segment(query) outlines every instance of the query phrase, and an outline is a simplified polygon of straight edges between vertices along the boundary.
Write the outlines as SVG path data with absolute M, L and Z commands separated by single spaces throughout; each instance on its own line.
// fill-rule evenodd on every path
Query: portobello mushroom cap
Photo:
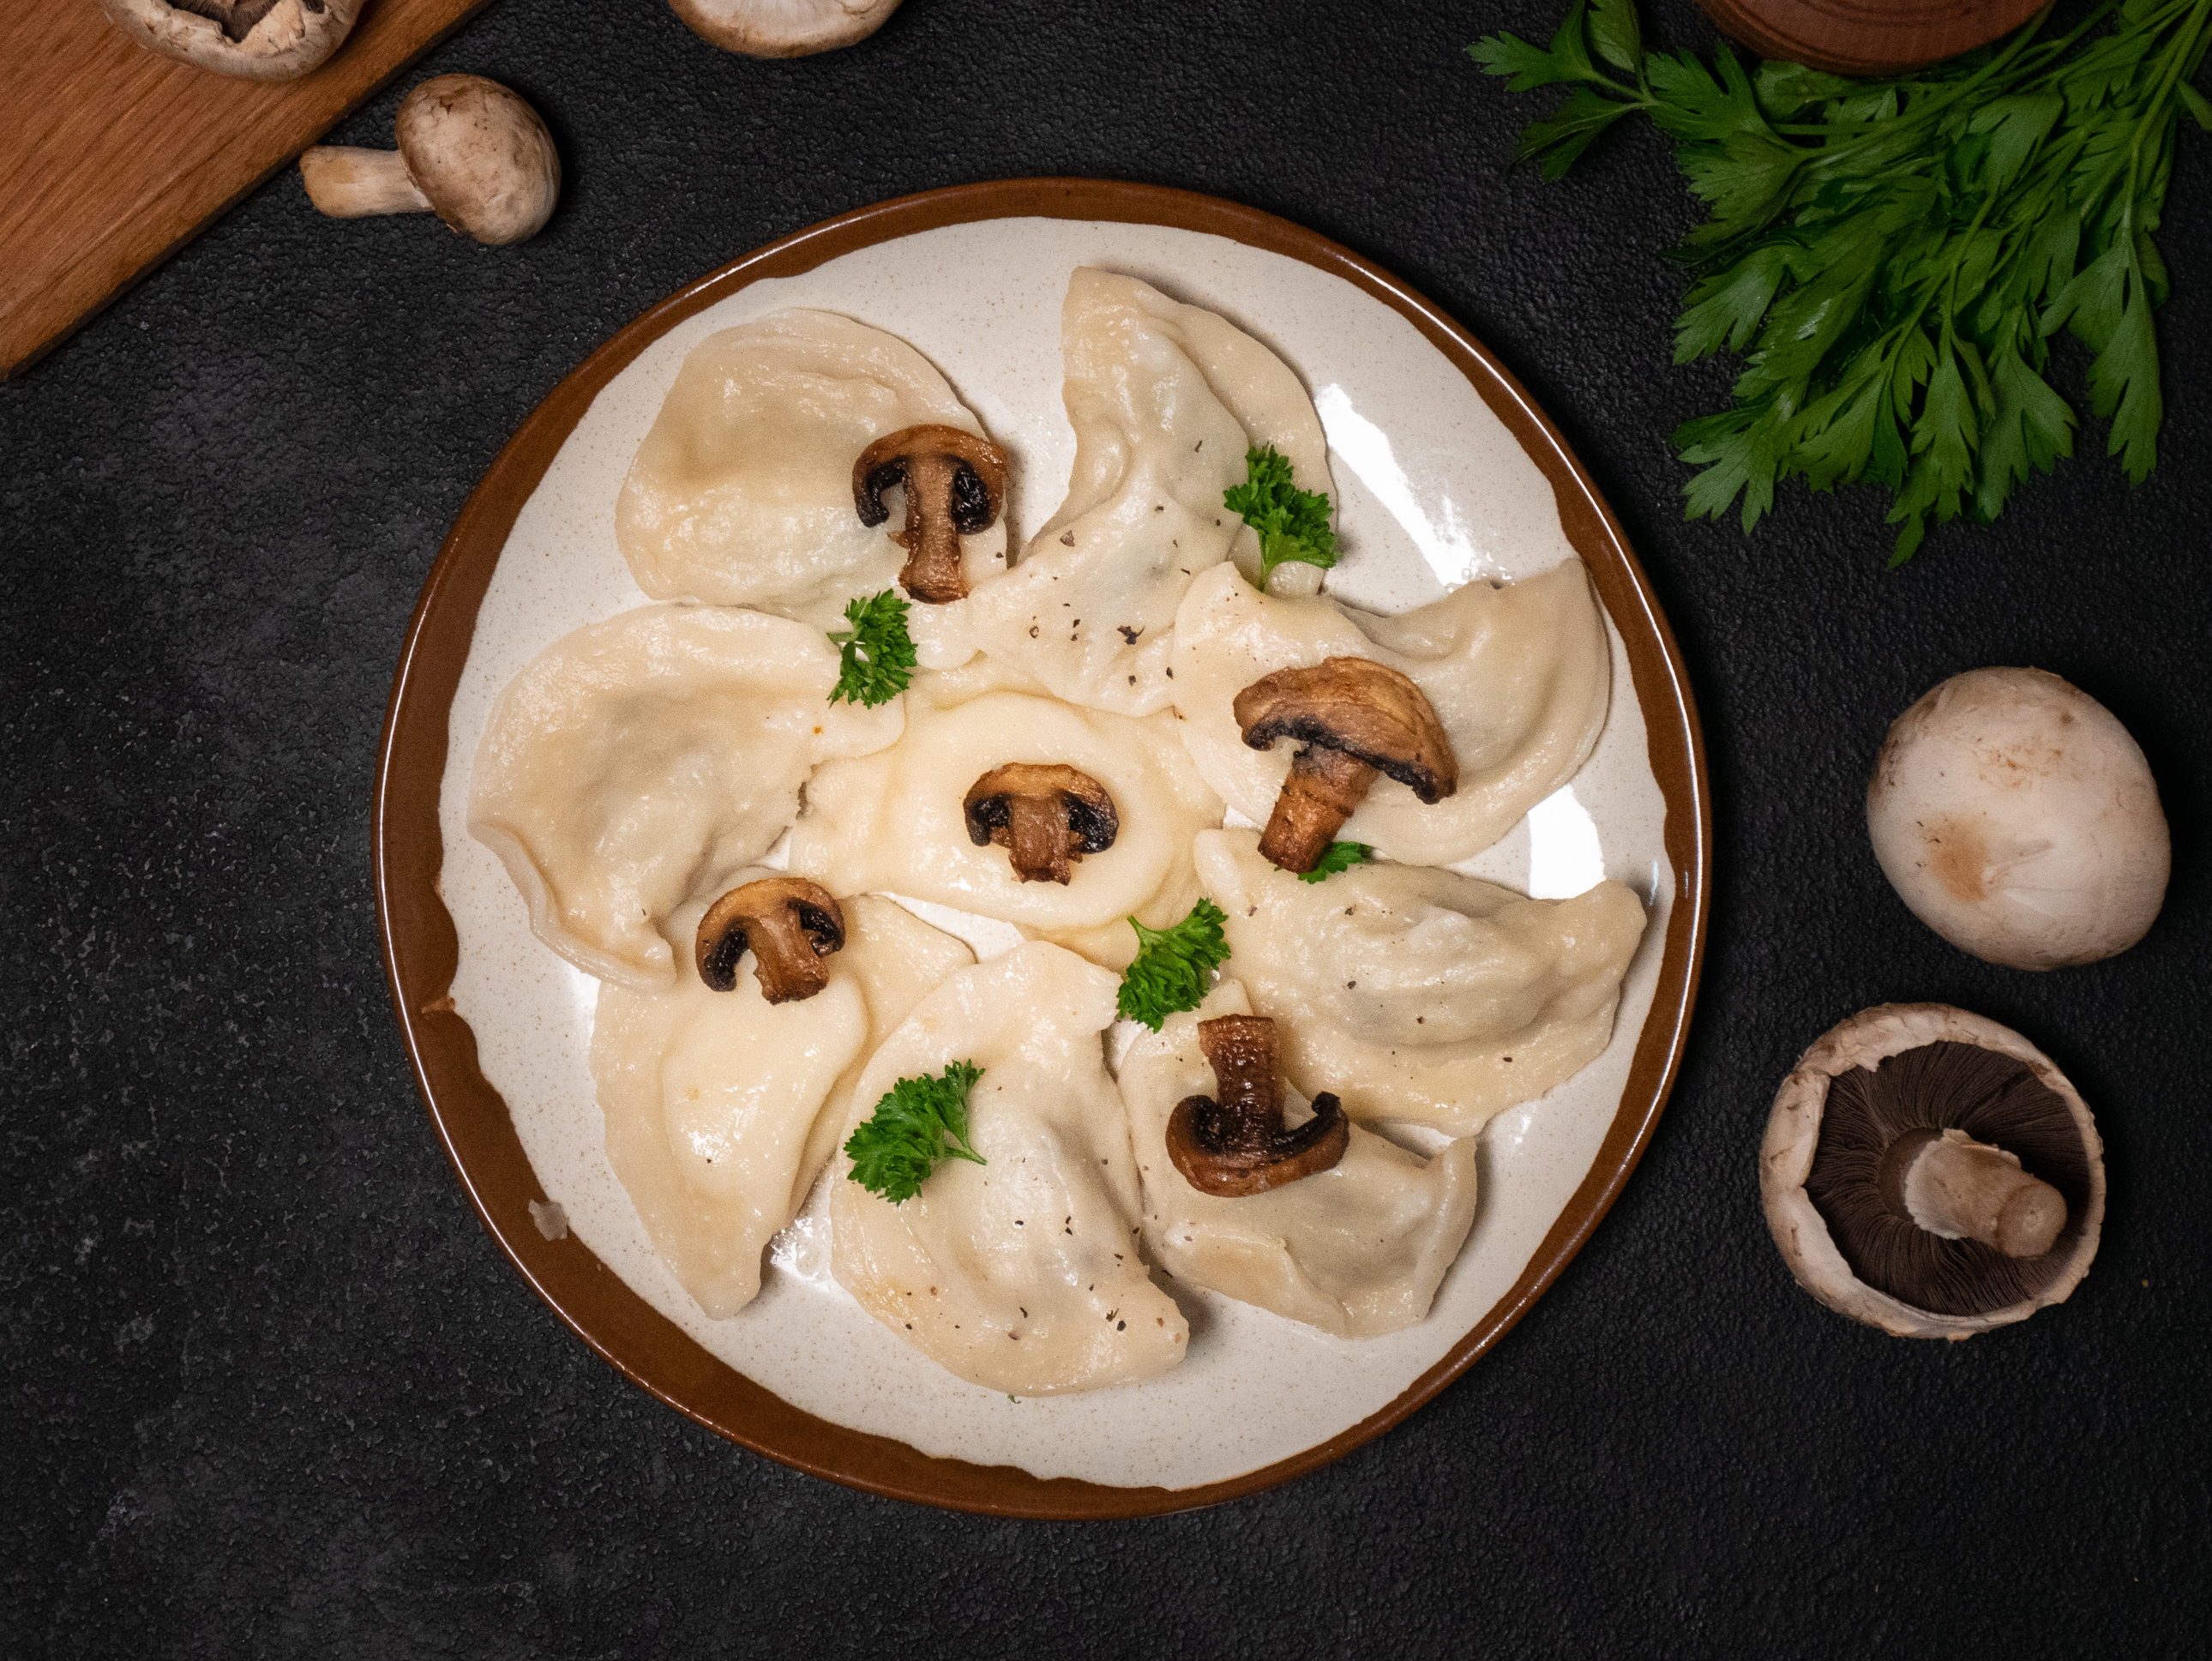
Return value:
M 702 919 L 695 940 L 695 964 L 702 983 L 717 992 L 735 990 L 738 962 L 749 946 L 756 957 L 756 975 L 764 1001 L 774 1004 L 810 998 L 827 986 L 828 970 L 822 959 L 842 948 L 846 927 L 841 907 L 827 890 L 805 879 L 789 876 L 757 880 L 727 891 L 711 906 Z
M 1314 666 L 1278 670 L 1242 690 L 1231 709 L 1247 746 L 1264 751 L 1285 737 L 1302 742 L 1261 838 L 1260 852 L 1280 868 L 1295 873 L 1311 872 L 1380 772 L 1407 786 L 1423 803 L 1431 804 L 1456 793 L 1457 762 L 1436 709 L 1416 683 L 1396 669 L 1362 657 L 1332 657 Z
M 1216 1196 L 1238 1197 L 1262 1193 L 1332 1167 L 1342 1159 L 1348 1147 L 1350 1123 L 1336 1094 L 1324 1092 L 1312 1098 L 1313 1117 L 1294 1128 L 1286 1126 L 1275 1025 L 1267 1017 L 1229 1015 L 1202 1021 L 1197 1027 L 1201 1049 L 1216 1074 L 1218 1099 L 1198 1094 L 1182 1098 L 1170 1114 L 1164 1138 L 1170 1161 L 1194 1189 Z
M 964 598 L 969 589 L 961 561 L 960 537 L 988 529 L 1003 509 L 1007 465 L 1003 451 L 989 439 L 951 425 L 924 424 L 904 429 L 872 441 L 855 461 L 852 480 L 855 508 L 863 526 L 882 525 L 890 514 L 882 493 L 896 484 L 905 486 L 905 517 L 902 529 L 891 532 L 892 539 L 909 552 L 898 580 L 911 598 L 927 604 L 942 604 Z
M 1760 1153 L 1760 1190 L 1769 1227 L 1796 1280 L 1824 1305 L 1896 1335 L 1962 1339 L 2064 1300 L 2087 1274 L 2099 1244 L 2106 1192 L 2101 1143 L 2087 1106 L 2056 1064 L 2019 1034 L 1984 1018 L 1942 1004 L 1880 1005 L 1840 1024 L 1805 1051 L 1777 1095 Z
M 1006 849 L 1021 881 L 1048 880 L 1066 885 L 1081 856 L 1109 849 L 1118 836 L 1118 813 L 1111 794 L 1092 776 L 1066 764 L 1012 763 L 980 776 L 963 797 L 963 815 L 971 842 L 979 848 L 995 843 Z

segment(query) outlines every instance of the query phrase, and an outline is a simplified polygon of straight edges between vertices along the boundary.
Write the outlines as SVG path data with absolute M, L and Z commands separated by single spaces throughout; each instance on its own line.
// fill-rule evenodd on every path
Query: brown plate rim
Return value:
M 1335 1460 L 1407 1417 L 1487 1351 L 1554 1281 L 1616 1198 L 1648 1143 L 1680 1064 L 1701 966 L 1709 903 L 1711 824 L 1705 752 L 1693 698 L 1674 638 L 1613 514 L 1556 429 L 1487 349 L 1420 295 L 1348 249 L 1282 218 L 1218 198 L 1150 185 L 1076 179 L 1018 179 L 951 187 L 887 201 L 821 222 L 746 255 L 655 305 L 591 354 L 525 419 L 460 510 L 425 581 L 395 671 L 379 753 L 372 821 L 373 873 L 387 979 L 400 1031 L 431 1122 L 482 1223 L 531 1287 L 586 1344 L 636 1384 L 715 1433 L 799 1470 L 880 1495 L 979 1513 L 1052 1519 L 1127 1518 L 1206 1506 L 1263 1490 Z M 1565 526 L 1624 639 L 1666 808 L 1664 843 L 1678 880 L 1653 1004 L 1639 1037 L 1622 1100 L 1591 1168 L 1511 1289 L 1435 1365 L 1378 1413 L 1302 1452 L 1226 1481 L 1187 1488 L 1116 1487 L 927 1455 L 902 1442 L 836 1425 L 794 1407 L 717 1359 L 641 1299 L 574 1236 L 546 1239 L 528 1209 L 544 1197 L 501 1098 L 478 1068 L 474 1036 L 449 995 L 459 942 L 439 889 L 443 847 L 438 818 L 452 700 L 466 662 L 479 606 L 514 520 L 600 388 L 667 329 L 762 278 L 796 276 L 847 252 L 939 227 L 1019 216 L 1156 225 L 1217 234 L 1332 272 L 1400 313 L 1466 376 L 1552 484 Z

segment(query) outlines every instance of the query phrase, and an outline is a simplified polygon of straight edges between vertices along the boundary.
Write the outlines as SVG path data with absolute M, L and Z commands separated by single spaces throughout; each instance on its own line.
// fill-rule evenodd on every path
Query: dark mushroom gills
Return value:
M 988 439 L 948 424 L 912 426 L 875 441 L 856 459 L 852 478 L 855 508 L 864 526 L 882 525 L 890 515 L 883 494 L 902 484 L 905 494 L 904 526 L 890 536 L 908 552 L 898 581 L 914 600 L 940 605 L 964 598 L 969 590 L 962 563 L 960 538 L 985 531 L 1003 510 L 1007 465 L 1003 451 Z
M 1401 672 L 1364 658 L 1333 657 L 1315 666 L 1279 670 L 1244 688 L 1234 699 L 1232 713 L 1247 746 L 1264 751 L 1283 738 L 1301 743 L 1261 837 L 1259 852 L 1279 867 L 1298 874 L 1312 871 L 1380 772 L 1407 786 L 1426 805 L 1455 794 L 1458 779 L 1456 759 L 1436 710 L 1418 685 Z
M 2086 1274 L 2100 1238 L 2106 1191 L 2101 1144 L 2087 1105 L 2052 1062 L 2016 1032 L 1970 1013 L 1941 1005 L 1895 1005 L 1870 1009 L 1838 1025 L 1807 1050 L 1777 1095 L 1760 1155 L 1761 1192 L 1771 1230 L 1795 1278 L 1825 1305 L 1896 1335 L 1963 1338 L 2064 1299 Z
M 763 1001 L 774 1004 L 811 998 L 828 984 L 826 957 L 843 948 L 846 926 L 839 903 L 824 889 L 805 878 L 782 877 L 757 880 L 728 891 L 714 903 L 702 919 L 695 940 L 695 964 L 702 983 L 715 991 L 734 991 L 739 962 L 748 948 L 755 954 L 757 979 Z
M 1073 867 L 1085 855 L 1110 849 L 1119 833 L 1119 816 L 1111 794 L 1091 776 L 1066 764 L 1014 763 L 1000 765 L 979 777 L 963 798 L 963 821 L 971 841 L 978 848 L 995 843 L 1006 849 L 1019 881 L 1050 881 L 1064 885 L 1072 880 Z
M 1222 1198 L 1261 1194 L 1336 1165 L 1348 1147 L 1350 1124 L 1335 1094 L 1324 1092 L 1312 1099 L 1313 1116 L 1296 1128 L 1287 1126 L 1275 1024 L 1267 1017 L 1230 1015 L 1201 1021 L 1197 1027 L 1200 1047 L 1217 1079 L 1217 1097 L 1194 1095 L 1180 1100 L 1170 1116 L 1165 1138 L 1170 1161 L 1194 1189 Z

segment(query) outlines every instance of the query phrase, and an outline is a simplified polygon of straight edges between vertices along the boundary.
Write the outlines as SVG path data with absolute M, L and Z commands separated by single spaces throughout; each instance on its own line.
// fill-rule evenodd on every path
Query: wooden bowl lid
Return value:
M 2016 28 L 2041 9 L 2045 0 L 1699 0 L 1725 35 L 1765 58 L 1798 63 L 1842 76 L 1875 76 L 1911 70 L 1982 46 Z

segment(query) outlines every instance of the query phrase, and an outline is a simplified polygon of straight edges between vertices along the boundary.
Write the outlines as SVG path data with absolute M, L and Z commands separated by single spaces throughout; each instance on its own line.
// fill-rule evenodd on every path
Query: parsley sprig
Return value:
M 1732 408 L 1686 423 L 1674 435 L 1684 459 L 1704 467 L 1686 486 L 1687 517 L 1720 516 L 1739 500 L 1747 532 L 1771 508 L 1776 483 L 1795 476 L 1817 490 L 1864 479 L 1893 492 L 1893 566 L 1917 551 L 1930 521 L 1995 519 L 2021 481 L 2072 453 L 2075 413 L 2046 379 L 2051 337 L 2064 329 L 2090 348 L 2090 402 L 2132 483 L 2152 472 L 2163 410 L 2151 313 L 2166 298 L 2169 277 L 2154 244 L 2182 112 L 2212 130 L 2212 105 L 2192 82 L 2212 36 L 2212 0 L 2105 0 L 2072 29 L 2045 38 L 2048 11 L 2001 42 L 1913 75 L 1862 83 L 1777 62 L 1749 73 L 1723 42 L 1710 69 L 1692 54 L 1644 51 L 1634 0 L 1577 0 L 1548 48 L 1500 33 L 1468 49 L 1515 91 L 1559 83 L 1572 88 L 1551 117 L 1528 128 L 1519 151 L 1555 179 L 1613 122 L 1640 110 L 1674 141 L 1676 163 L 1711 215 L 1674 252 L 1698 275 L 1676 325 L 1677 363 L 1728 350 L 1744 358 Z
M 829 639 L 841 645 L 841 672 L 829 702 L 849 701 L 868 706 L 881 705 L 908 688 L 916 662 L 915 650 L 908 630 L 908 603 L 891 589 L 871 596 L 852 599 L 845 609 L 845 617 L 853 626 L 849 630 L 829 632 Z
M 1354 842 L 1334 841 L 1326 849 L 1312 869 L 1299 874 L 1298 880 L 1310 884 L 1322 882 L 1328 877 L 1372 861 L 1373 850 L 1371 846 Z
M 1291 463 L 1269 445 L 1247 451 L 1248 481 L 1225 490 L 1223 502 L 1257 532 L 1261 544 L 1262 567 L 1259 585 L 1263 592 L 1275 566 L 1286 562 L 1301 562 L 1325 569 L 1334 566 L 1337 557 L 1335 536 L 1329 524 L 1331 501 L 1327 494 L 1302 491 L 1293 485 Z
M 1182 921 L 1164 930 L 1151 929 L 1131 916 L 1127 919 L 1139 937 L 1139 952 L 1125 973 L 1117 996 L 1117 1013 L 1158 1031 L 1168 1014 L 1198 1007 L 1207 995 L 1210 974 L 1231 955 L 1222 928 L 1226 915 L 1212 901 L 1201 897 Z
M 903 1077 L 879 1100 L 871 1118 L 854 1128 L 843 1149 L 854 1163 L 848 1177 L 896 1205 L 919 1194 L 924 1181 L 945 1158 L 959 1158 L 981 1165 L 988 1163 L 969 1147 L 965 1099 L 983 1070 L 967 1061 L 948 1063 L 940 1077 Z

